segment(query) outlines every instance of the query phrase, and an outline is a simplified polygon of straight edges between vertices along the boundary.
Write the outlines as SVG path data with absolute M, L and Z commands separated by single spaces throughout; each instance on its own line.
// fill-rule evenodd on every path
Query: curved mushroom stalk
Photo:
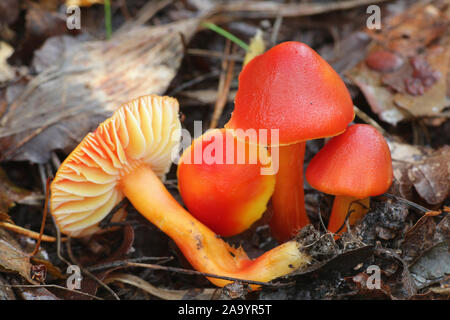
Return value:
M 149 167 L 143 166 L 121 180 L 122 189 L 124 193 L 136 209 L 165 233 L 172 238 L 188 260 L 195 269 L 202 272 L 248 280 L 260 281 L 265 282 L 287 274 L 309 262 L 308 257 L 299 250 L 298 244 L 293 240 L 266 253 L 255 260 L 250 260 L 244 252 L 231 249 L 228 244 L 221 239 L 208 228 L 193 217 L 172 197 Z M 231 281 L 213 278 L 208 279 L 218 286 L 224 286 Z
M 202 272 L 251 280 L 266 281 L 282 276 L 307 263 L 308 259 L 299 249 L 295 242 L 275 248 L 252 262 L 242 250 L 232 249 L 204 225 L 190 215 L 168 192 L 160 180 L 170 167 L 172 151 L 178 146 L 181 126 L 178 116 L 178 103 L 174 98 L 154 96 L 147 96 L 131 101 L 117 110 L 112 117 L 101 124 L 94 133 L 89 133 L 61 165 L 51 186 L 51 211 L 61 231 L 74 237 L 91 235 L 100 231 L 99 223 L 124 196 L 128 197 L 137 210 L 175 241 L 194 268 Z M 230 281 L 210 279 L 215 285 L 222 286 Z M 124 218 L 123 212 L 117 212 L 114 218 L 119 221 Z

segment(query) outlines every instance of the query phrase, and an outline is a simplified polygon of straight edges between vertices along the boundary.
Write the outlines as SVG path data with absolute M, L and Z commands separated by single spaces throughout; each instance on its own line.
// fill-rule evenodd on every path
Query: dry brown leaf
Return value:
M 189 39 L 195 30 L 198 20 L 190 19 L 166 25 L 151 27 L 138 27 L 128 32 L 117 35 L 108 41 L 91 41 L 72 46 L 62 54 L 62 58 L 54 62 L 28 84 L 22 93 L 8 105 L 7 109 L 0 121 L 0 160 L 27 160 L 38 163 L 47 162 L 53 149 L 62 149 L 67 152 L 71 151 L 87 133 L 93 129 L 121 105 L 132 98 L 152 93 L 163 94 L 176 73 L 183 55 L 183 44 L 180 34 L 183 33 L 185 40 Z
M 109 284 L 116 281 L 128 284 L 139 288 L 151 294 L 152 295 L 165 300 L 181 300 L 186 298 L 184 297 L 192 291 L 188 290 L 174 290 L 155 287 L 146 281 L 136 276 L 131 274 L 117 273 L 109 276 L 105 279 L 105 283 Z M 210 300 L 213 296 L 216 293 L 217 289 L 204 289 L 199 293 L 195 297 L 195 299 L 204 300 Z
M 417 221 L 415 225 L 408 230 L 400 247 L 402 252 L 402 258 L 410 265 L 411 265 L 428 250 L 437 244 L 446 241 L 450 235 L 449 230 L 450 216 L 445 216 L 437 225 L 434 218 L 432 215 L 424 215 Z
M 443 6 L 436 2 L 435 4 L 418 4 L 412 7 L 407 11 L 394 17 L 386 23 L 380 34 L 368 31 L 374 40 L 369 47 L 367 57 L 353 68 L 347 72 L 347 76 L 360 88 L 372 109 L 382 120 L 395 125 L 399 122 L 412 117 L 439 116 L 444 109 L 450 105 L 450 100 L 447 95 L 449 84 L 447 80 L 450 73 L 450 17 Z
M 389 143 L 393 162 L 394 178 L 394 182 L 391 190 L 395 193 L 407 199 L 414 201 L 412 187 L 414 187 L 418 194 L 430 205 L 437 205 L 443 202 L 450 194 L 450 146 L 445 146 L 437 150 L 409 145 L 391 141 Z
M 16 0 L 4 0 L 0 1 L 0 25 L 13 23 L 18 17 L 20 12 L 20 2 Z
M 14 205 L 15 202 L 26 204 L 39 204 L 41 199 L 39 195 L 38 195 L 33 192 L 20 188 L 16 186 L 9 180 L 4 171 L 0 167 L 0 212 L 7 212 L 10 207 Z M 0 217 L 0 221 L 8 220 Z
M 0 228 L 0 267 L 9 271 L 17 272 L 29 282 L 33 284 L 37 284 L 37 282 L 33 281 L 30 276 L 31 272 L 31 264 L 28 255 L 22 251 L 21 247 L 18 243 L 9 233 L 4 230 Z
M 74 35 L 79 33 L 80 31 L 76 29 L 71 30 L 67 28 L 65 13 L 51 12 L 33 2 L 28 2 L 29 6 L 26 12 L 25 21 L 25 35 L 21 38 L 11 59 L 14 62 L 19 61 L 26 62 L 30 61 L 35 50 L 43 44 L 45 40 L 53 36 L 65 34 L 70 34 Z

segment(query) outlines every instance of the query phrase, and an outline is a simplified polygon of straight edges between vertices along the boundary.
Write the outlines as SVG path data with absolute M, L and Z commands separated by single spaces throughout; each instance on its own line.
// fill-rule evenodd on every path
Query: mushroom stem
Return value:
M 355 222 L 366 214 L 370 205 L 370 197 L 360 199 L 356 197 L 348 196 L 336 196 L 334 201 L 332 210 L 328 226 L 328 230 L 334 233 L 336 233 L 343 224 L 348 213 L 352 211 L 349 216 L 348 220 L 350 225 L 353 225 Z M 345 225 L 337 234 L 341 234 L 347 230 Z
M 242 249 L 236 249 L 231 247 L 208 228 L 196 219 L 175 200 L 149 166 L 143 165 L 124 177 L 120 183 L 123 192 L 137 210 L 166 234 L 173 239 L 184 255 L 194 268 L 201 272 L 249 280 L 266 282 L 289 273 L 295 269 L 308 263 L 308 257 L 300 251 L 298 243 L 294 241 L 286 243 L 267 252 L 255 260 L 251 260 Z M 231 282 L 230 281 L 213 278 L 208 278 L 211 282 L 221 287 Z
M 300 229 L 309 223 L 305 208 L 304 199 L 303 176 L 303 164 L 306 142 L 301 142 L 294 144 L 271 148 L 272 154 L 277 147 L 279 154 L 279 168 L 276 177 L 275 191 L 272 197 L 273 215 L 270 225 L 273 235 L 281 242 L 287 241 Z

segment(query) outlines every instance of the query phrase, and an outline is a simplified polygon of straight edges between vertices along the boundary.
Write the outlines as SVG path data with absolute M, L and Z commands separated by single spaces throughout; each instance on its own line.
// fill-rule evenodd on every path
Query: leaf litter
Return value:
M 224 108 L 218 123 L 224 123 L 231 112 L 237 85 L 237 69 L 241 69 L 245 54 L 241 49 L 227 56 L 235 62 L 235 71 L 221 95 L 218 83 L 226 40 L 213 33 L 197 29 L 201 14 L 210 14 L 211 20 L 233 28 L 238 21 L 241 30 L 263 30 L 263 39 L 255 33 L 246 35 L 247 42 L 259 52 L 264 44 L 296 39 L 310 41 L 344 77 L 357 86 L 350 88 L 355 102 L 361 110 L 387 133 L 392 154 L 395 180 L 388 196 L 374 197 L 368 214 L 338 240 L 323 230 L 319 217 L 326 223 L 331 209 L 331 198 L 306 187 L 312 224 L 299 231 L 297 239 L 314 259 L 306 269 L 297 271 L 256 292 L 249 292 L 246 284 L 238 281 L 221 289 L 213 288 L 203 276 L 185 273 L 191 268 L 168 237 L 141 218 L 130 208 L 126 226 L 118 226 L 118 230 L 88 239 L 75 239 L 65 246 L 62 242 L 41 244 L 45 253 L 30 261 L 21 236 L 0 229 L 0 264 L 6 272 L 0 272 L 0 284 L 17 285 L 16 289 L 0 285 L 0 296 L 23 299 L 74 299 L 113 298 L 110 289 L 123 299 L 448 299 L 448 213 L 441 207 L 448 203 L 450 167 L 448 143 L 441 133 L 448 120 L 447 115 L 449 84 L 449 5 L 444 1 L 431 1 L 424 4 L 398 0 L 390 6 L 399 8 L 383 20 L 385 27 L 379 33 L 350 26 L 347 21 L 365 14 L 361 1 L 346 1 L 330 6 L 325 3 L 283 4 L 281 11 L 273 11 L 278 3 L 233 3 L 216 6 L 211 2 L 188 1 L 190 6 L 166 2 L 157 7 L 147 6 L 138 26 L 130 21 L 108 41 L 95 39 L 95 24 L 86 27 L 92 34 L 81 33 L 75 36 L 55 27 L 56 36 L 46 29 L 58 20 L 54 5 L 22 8 L 28 13 L 24 31 L 15 29 L 14 7 L 4 29 L 0 29 L 0 39 L 13 44 L 13 59 L 0 59 L 0 67 L 14 72 L 0 72 L 5 78 L 0 84 L 0 157 L 14 171 L 20 171 L 29 162 L 56 169 L 55 158 L 69 153 L 82 137 L 132 95 L 173 92 L 180 100 L 186 128 L 192 119 L 208 121 L 218 100 Z M 1 178 L 0 185 L 1 220 L 11 222 L 28 215 L 42 205 L 39 193 L 15 188 L 14 182 Z M 241 245 L 254 256 L 276 245 L 266 224 L 267 217 L 245 233 L 229 240 L 237 246 Z M 58 245 L 71 262 L 81 265 L 83 270 L 83 295 L 63 289 L 65 264 L 59 257 Z M 434 147 L 412 144 L 408 125 L 418 119 L 425 119 L 423 123 L 433 132 Z M 162 261 L 160 270 L 131 267 L 125 262 L 146 257 L 173 257 Z M 32 20 L 40 14 L 49 18 L 39 29 L 41 45 L 30 40 Z M 371 275 L 369 267 L 375 265 L 381 269 L 381 283 L 378 289 L 368 290 Z M 317 140 L 309 144 L 305 159 L 310 159 L 323 143 Z M 331 30 L 333 40 L 323 36 L 326 32 L 313 24 L 317 20 Z M 339 9 L 335 27 L 325 23 L 331 12 Z M 39 279 L 44 285 L 31 288 L 19 286 Z M 58 237 L 50 220 L 46 226 L 46 233 Z M 134 14 L 140 6 L 129 1 L 127 10 Z M 114 16 L 123 22 L 124 8 L 120 7 Z M 84 9 L 87 15 L 102 7 L 94 5 Z M 278 18 L 281 28 L 262 18 Z M 141 26 L 147 13 L 152 26 Z M 426 212 L 440 209 L 445 212 L 435 215 Z M 14 42 L 17 32 L 25 36 Z M 168 176 L 176 183 L 174 170 Z M 170 191 L 179 199 L 176 189 Z

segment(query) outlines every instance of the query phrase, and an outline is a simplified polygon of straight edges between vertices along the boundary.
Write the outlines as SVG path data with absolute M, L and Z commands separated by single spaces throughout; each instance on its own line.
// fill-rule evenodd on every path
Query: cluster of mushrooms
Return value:
M 125 196 L 140 213 L 172 239 L 193 267 L 200 272 L 238 279 L 266 282 L 287 274 L 309 263 L 310 258 L 293 238 L 297 231 L 309 223 L 304 204 L 303 177 L 303 160 L 306 140 L 333 137 L 311 161 L 305 173 L 307 181 L 316 189 L 336 196 L 328 228 L 334 233 L 343 225 L 351 204 L 361 198 L 349 219 L 350 224 L 361 217 L 369 206 L 368 197 L 385 193 L 392 181 L 392 169 L 389 149 L 383 137 L 372 126 L 359 124 L 347 127 L 354 118 L 353 105 L 350 95 L 342 80 L 326 61 L 307 45 L 297 42 L 284 42 L 250 61 L 240 73 L 234 113 L 225 128 L 212 130 L 197 138 L 181 157 L 178 167 L 179 190 L 187 210 L 174 199 L 161 182 L 171 165 L 173 151 L 179 144 L 181 128 L 178 101 L 173 98 L 153 95 L 141 97 L 123 105 L 93 133 L 89 133 L 61 165 L 51 185 L 51 212 L 61 232 L 73 237 L 84 237 L 105 231 L 98 225 Z M 270 224 L 273 234 L 281 244 L 255 259 L 250 259 L 242 248 L 233 248 L 219 236 L 233 236 L 249 228 L 265 212 L 268 201 L 272 200 L 273 214 Z M 216 161 L 189 161 L 196 153 L 203 154 L 214 140 L 226 138 L 236 149 L 242 147 L 250 154 L 251 149 L 257 149 L 258 158 L 256 162 Z M 238 134 L 248 129 L 278 129 L 279 137 L 277 141 L 268 140 L 264 143 Z M 271 157 L 274 151 L 278 152 L 278 172 L 262 175 L 260 169 L 270 167 Z M 122 222 L 126 217 L 126 210 L 120 209 L 111 218 L 111 222 Z M 229 156 L 227 142 L 221 150 L 215 150 L 215 159 Z M 223 286 L 231 282 L 225 279 L 208 277 L 216 286 Z

